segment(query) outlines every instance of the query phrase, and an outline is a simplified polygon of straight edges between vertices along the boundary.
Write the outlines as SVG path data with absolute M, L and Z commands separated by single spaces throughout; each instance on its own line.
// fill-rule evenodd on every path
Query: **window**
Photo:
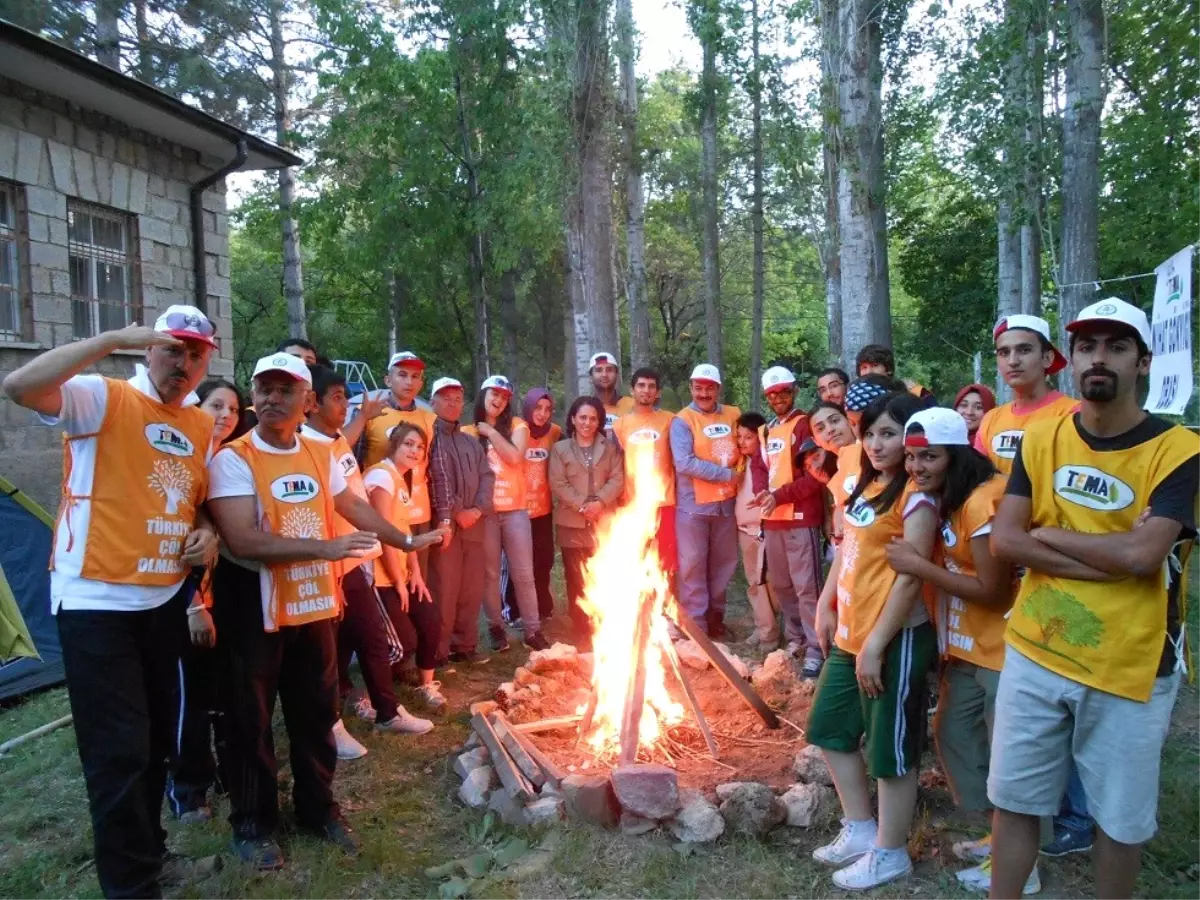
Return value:
M 0 339 L 11 341 L 22 339 L 24 327 L 23 304 L 24 295 L 21 276 L 20 247 L 22 233 L 18 189 L 14 184 L 0 182 Z
M 139 306 L 136 279 L 134 222 L 131 216 L 108 208 L 71 200 L 68 204 L 68 232 L 70 276 L 75 338 L 86 338 L 110 330 L 124 327 L 138 320 Z

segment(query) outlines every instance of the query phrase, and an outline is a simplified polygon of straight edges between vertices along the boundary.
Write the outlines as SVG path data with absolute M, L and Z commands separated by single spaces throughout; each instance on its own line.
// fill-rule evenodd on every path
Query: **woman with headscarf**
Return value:
M 953 408 L 966 422 L 970 439 L 973 444 L 984 415 L 996 406 L 996 399 L 994 393 L 984 384 L 974 383 L 966 386 L 959 390 L 954 399 Z

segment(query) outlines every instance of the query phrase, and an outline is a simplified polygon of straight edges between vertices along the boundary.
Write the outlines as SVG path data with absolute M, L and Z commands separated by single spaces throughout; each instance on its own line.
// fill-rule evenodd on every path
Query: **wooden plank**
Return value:
M 686 698 L 704 738 L 713 760 L 719 759 L 718 747 L 692 688 L 684 672 L 673 643 L 668 642 L 663 652 L 683 690 Z
M 565 774 L 527 735 L 519 731 L 516 726 L 511 723 L 503 713 L 498 711 L 493 715 L 503 722 L 512 738 L 518 742 L 529 756 L 536 762 L 543 772 L 546 781 L 556 788 L 560 786 Z
M 722 676 L 735 690 L 747 705 L 757 713 L 769 728 L 778 729 L 781 725 L 778 716 L 762 699 L 748 682 L 740 676 L 725 656 L 687 614 L 683 612 L 677 620 L 671 619 L 677 627 L 702 649 Z
M 536 795 L 530 788 L 493 729 L 489 721 L 479 713 L 471 716 L 471 726 L 478 734 L 491 755 L 492 764 L 497 773 L 504 788 L 514 799 L 519 797 L 529 801 L 535 799 Z
M 584 712 L 581 718 L 575 743 L 576 747 L 582 741 L 586 734 L 590 731 L 598 702 L 598 692 L 594 684 L 590 691 L 589 698 Z
M 512 730 L 523 733 L 534 733 L 564 729 L 577 726 L 583 717 L 579 714 L 538 720 L 532 722 L 513 724 Z
M 633 676 L 627 686 L 623 707 L 619 743 L 619 765 L 629 765 L 636 761 L 639 741 L 640 725 L 645 699 L 646 663 L 645 656 L 651 630 L 651 618 L 654 608 L 655 594 L 647 594 L 641 598 L 634 636 L 634 665 Z
M 494 713 L 489 717 L 494 730 L 518 768 L 530 783 L 534 789 L 540 789 L 545 782 L 545 776 L 538 765 L 515 738 L 506 726 L 503 717 L 500 713 Z

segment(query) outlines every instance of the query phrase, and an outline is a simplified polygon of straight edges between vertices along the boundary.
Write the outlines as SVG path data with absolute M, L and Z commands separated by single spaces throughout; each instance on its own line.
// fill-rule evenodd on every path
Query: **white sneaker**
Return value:
M 440 691 L 441 682 L 436 680 L 416 687 L 416 692 L 421 698 L 429 710 L 436 712 L 443 712 L 447 706 L 447 701 Z
M 800 658 L 803 654 L 805 650 L 805 646 L 798 641 L 789 641 L 785 648 L 788 655 L 794 658 Z
M 368 754 L 368 749 L 354 738 L 347 730 L 343 722 L 340 718 L 332 729 L 337 749 L 337 756 L 339 760 L 347 761 L 361 758 Z
M 914 869 L 906 849 L 888 851 L 877 848 L 873 848 L 852 864 L 835 872 L 832 877 L 833 884 L 845 890 L 869 890 L 894 880 L 910 875 Z
M 434 726 L 431 721 L 413 716 L 403 707 L 399 706 L 397 715 L 392 719 L 383 723 L 377 722 L 375 726 L 376 730 L 390 733 L 405 734 L 425 734 L 432 730 Z
M 837 837 L 832 843 L 816 848 L 812 853 L 814 860 L 825 865 L 839 867 L 849 864 L 875 848 L 875 842 L 877 835 L 877 824 L 874 819 L 864 822 L 853 822 L 842 818 L 842 828 Z
M 374 722 L 376 718 L 376 711 L 373 706 L 369 697 L 364 695 L 358 698 L 353 704 L 354 712 L 359 719 L 369 722 Z
M 983 892 L 989 892 L 991 885 L 992 859 L 989 855 L 980 865 L 956 873 L 957 880 L 967 889 Z M 1041 883 L 1036 863 L 1022 890 L 1023 896 L 1030 896 L 1041 892 Z
M 971 862 L 988 858 L 991 854 L 991 833 L 982 838 L 975 840 L 957 842 L 952 845 L 952 852 L 954 856 L 963 861 Z

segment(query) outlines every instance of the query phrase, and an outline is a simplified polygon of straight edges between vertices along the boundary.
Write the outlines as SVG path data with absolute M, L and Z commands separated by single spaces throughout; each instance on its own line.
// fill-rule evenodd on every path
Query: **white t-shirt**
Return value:
M 67 441 L 64 452 L 70 454 L 69 492 L 77 497 L 71 510 L 69 531 L 64 517 L 60 518 L 55 531 L 54 567 L 51 573 L 51 612 L 56 615 L 59 610 L 141 611 L 156 608 L 169 600 L 179 589 L 186 575 L 171 586 L 149 586 L 112 583 L 81 577 L 86 550 L 91 508 L 91 496 L 97 457 L 97 437 Z M 108 394 L 106 380 L 101 375 L 79 375 L 69 379 L 60 388 L 62 402 L 58 416 L 39 415 L 39 419 L 48 425 L 59 426 L 69 435 L 94 434 L 102 426 L 107 409 Z M 137 364 L 134 376 L 127 380 L 136 390 L 157 401 L 162 401 L 144 366 Z M 183 407 L 199 404 L 199 398 L 192 392 L 183 401 Z M 205 459 L 212 454 L 210 446 Z

